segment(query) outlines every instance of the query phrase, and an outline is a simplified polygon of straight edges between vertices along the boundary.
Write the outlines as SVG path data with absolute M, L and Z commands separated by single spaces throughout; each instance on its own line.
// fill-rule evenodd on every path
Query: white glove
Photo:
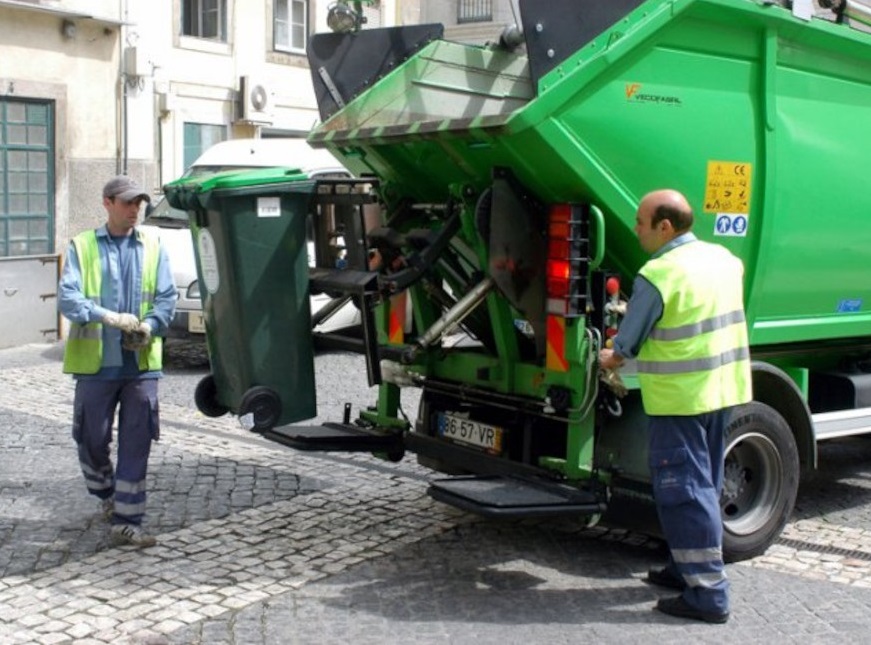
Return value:
M 140 323 L 137 317 L 128 313 L 119 313 L 111 311 L 108 311 L 104 316 L 102 320 L 103 323 L 119 329 L 123 332 L 133 332 L 139 329 Z
M 152 327 L 146 320 L 138 325 L 137 329 L 131 332 L 124 332 L 122 335 L 122 347 L 127 350 L 136 351 L 142 350 L 150 344 L 151 340 Z

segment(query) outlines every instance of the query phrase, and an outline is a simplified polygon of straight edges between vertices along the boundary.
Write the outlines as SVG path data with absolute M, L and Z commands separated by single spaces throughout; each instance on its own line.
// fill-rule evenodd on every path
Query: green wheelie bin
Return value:
M 211 373 L 199 382 L 194 396 L 198 409 L 207 416 L 219 416 L 231 412 L 247 419 L 255 431 L 266 431 L 276 426 L 314 417 L 316 408 L 306 235 L 306 216 L 315 183 L 294 169 L 269 168 L 252 171 L 231 171 L 203 177 L 178 180 L 164 187 L 170 205 L 189 211 L 201 295 Z

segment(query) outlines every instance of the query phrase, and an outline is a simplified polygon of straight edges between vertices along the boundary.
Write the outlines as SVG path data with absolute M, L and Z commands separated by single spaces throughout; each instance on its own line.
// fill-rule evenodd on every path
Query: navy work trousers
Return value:
M 682 596 L 691 606 L 707 612 L 724 613 L 729 611 L 728 584 L 722 556 L 722 519 L 719 501 L 723 483 L 725 440 L 724 434 L 730 408 L 693 416 L 650 416 L 649 458 L 654 496 L 662 529 L 670 550 L 670 568 L 688 584 Z
M 77 444 L 79 460 L 88 491 L 101 499 L 115 498 L 114 513 L 111 519 L 112 524 L 141 524 L 145 512 L 147 464 L 152 440 L 159 439 L 158 379 L 96 380 L 77 380 L 74 405 L 73 437 Z M 118 410 L 118 435 L 117 468 L 113 467 L 110 454 L 112 430 L 116 409 Z

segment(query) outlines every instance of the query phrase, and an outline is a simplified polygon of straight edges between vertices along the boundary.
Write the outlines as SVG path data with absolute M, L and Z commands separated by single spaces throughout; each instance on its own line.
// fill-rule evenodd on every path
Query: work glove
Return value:
M 610 369 L 606 370 L 600 370 L 600 381 L 614 393 L 618 398 L 622 398 L 627 395 L 628 391 L 619 373 L 616 369 Z
M 127 350 L 134 351 L 139 351 L 146 348 L 150 344 L 152 337 L 152 330 L 151 326 L 146 320 L 138 325 L 137 329 L 131 332 L 123 332 L 122 337 L 122 347 Z
M 102 320 L 103 323 L 119 329 L 123 332 L 135 332 L 140 326 L 140 322 L 136 316 L 128 313 L 119 313 L 112 311 L 108 311 L 104 316 Z

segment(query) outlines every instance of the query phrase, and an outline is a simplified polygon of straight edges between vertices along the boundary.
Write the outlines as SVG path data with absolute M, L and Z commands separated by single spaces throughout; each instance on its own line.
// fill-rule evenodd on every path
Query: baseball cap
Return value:
M 145 191 L 130 177 L 125 175 L 119 175 L 108 181 L 103 188 L 103 198 L 112 198 L 116 197 L 128 202 L 133 201 L 140 197 L 150 202 L 150 195 Z

